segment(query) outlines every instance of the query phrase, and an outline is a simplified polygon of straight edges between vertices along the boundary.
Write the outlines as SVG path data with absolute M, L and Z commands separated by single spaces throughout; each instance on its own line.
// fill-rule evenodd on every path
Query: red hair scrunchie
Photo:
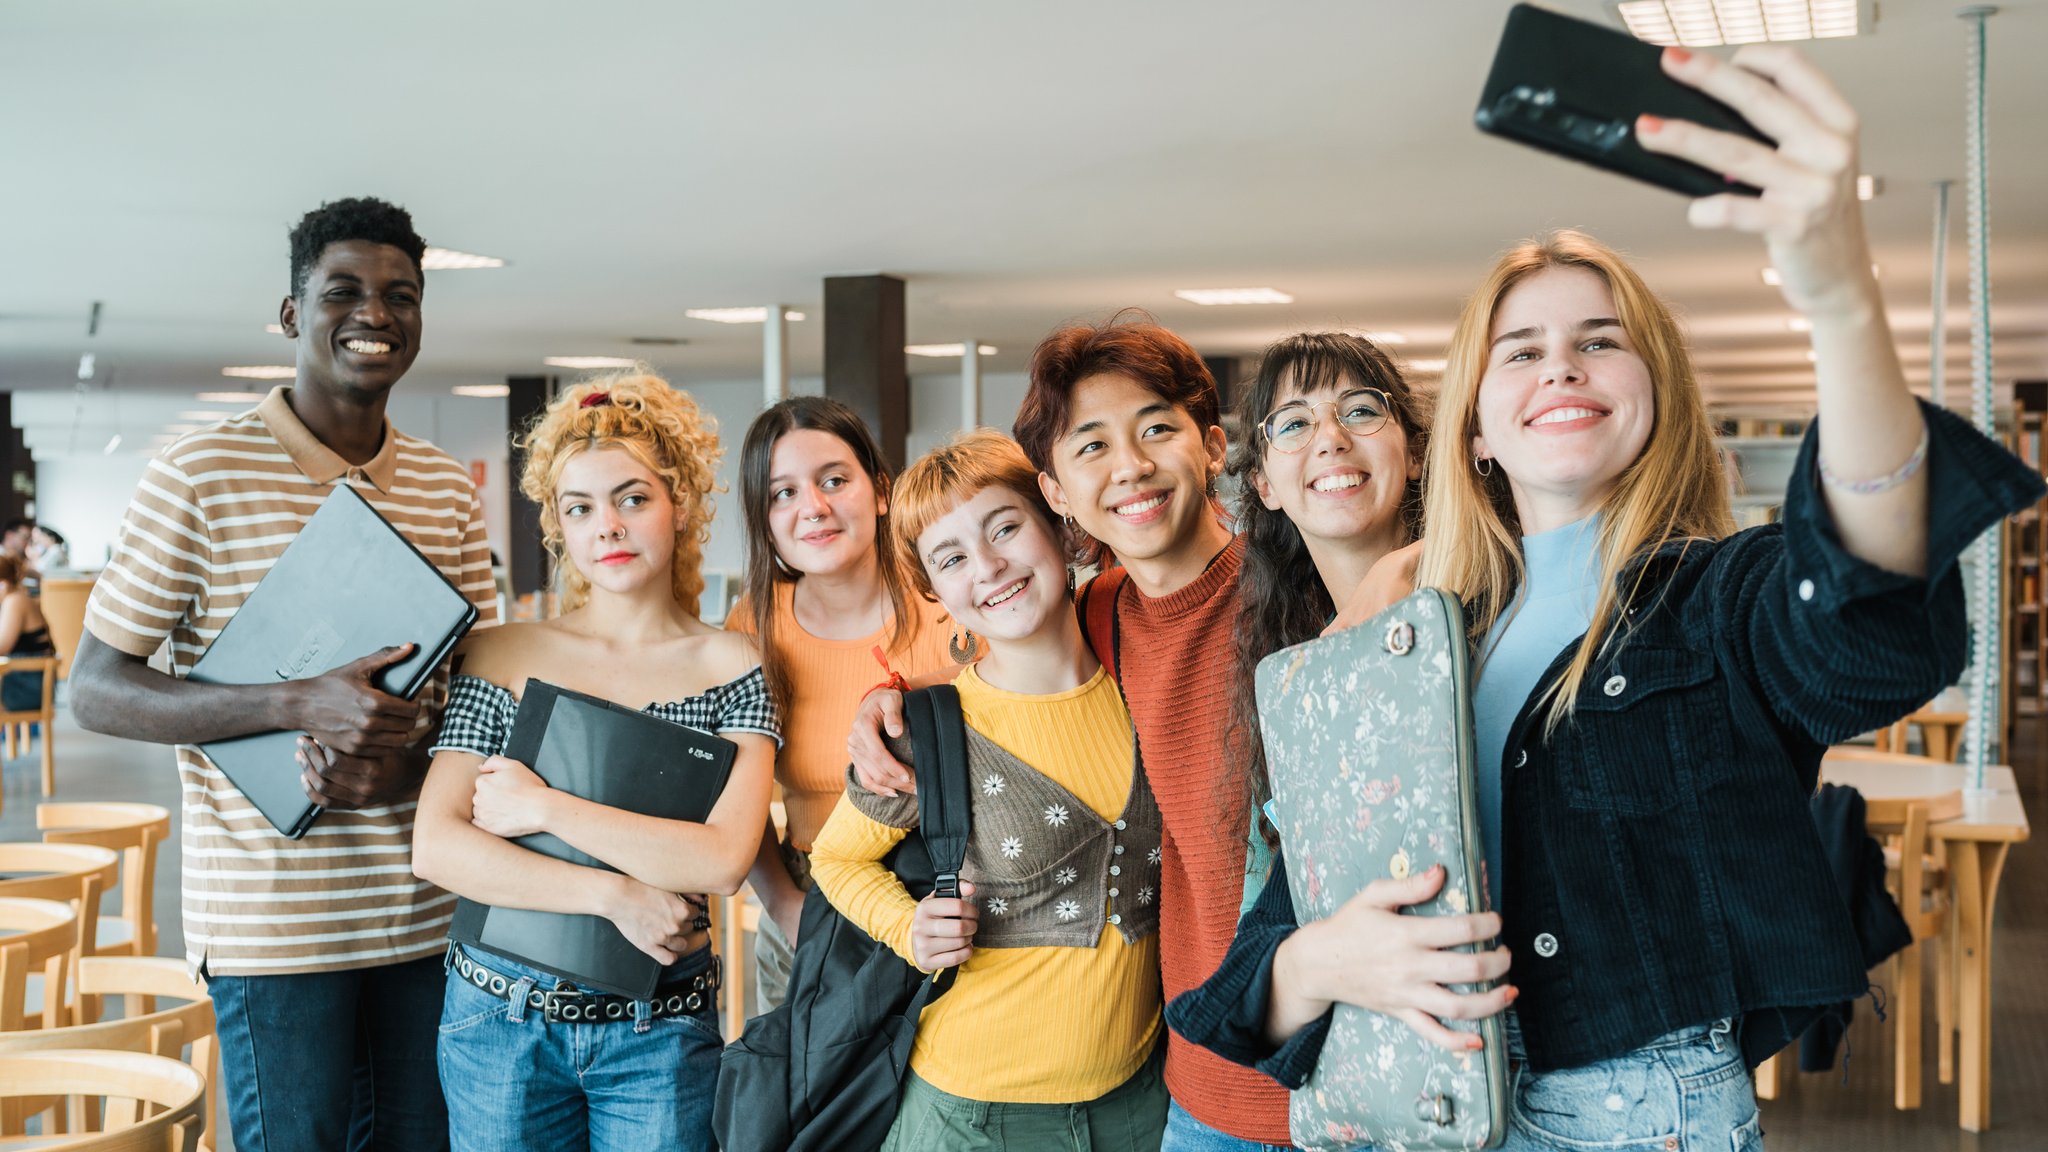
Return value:
M 609 406 L 612 402 L 610 394 L 604 391 L 596 391 L 585 396 L 579 403 L 579 409 L 587 409 L 600 406 Z

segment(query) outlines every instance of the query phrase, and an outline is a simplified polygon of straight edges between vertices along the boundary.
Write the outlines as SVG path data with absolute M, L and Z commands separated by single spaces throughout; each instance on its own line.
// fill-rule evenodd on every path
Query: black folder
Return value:
M 664 819 L 699 822 L 706 821 L 729 779 L 738 746 L 720 736 L 529 678 L 502 755 L 531 767 L 549 786 L 601 805 Z M 449 934 L 455 940 L 558 975 L 582 987 L 640 999 L 652 998 L 662 965 L 636 947 L 606 917 L 498 907 L 460 899 Z M 552 835 L 536 833 L 513 840 L 522 847 L 580 865 L 619 871 Z
M 271 683 L 316 676 L 389 646 L 411 643 L 418 647 L 411 656 L 382 670 L 372 681 L 382 692 L 413 699 L 478 618 L 478 610 L 443 574 L 351 487 L 341 483 L 322 503 L 188 674 L 189 680 L 219 684 Z M 295 756 L 297 731 L 275 731 L 201 744 L 199 749 L 286 837 L 302 838 L 322 810 L 305 794 Z

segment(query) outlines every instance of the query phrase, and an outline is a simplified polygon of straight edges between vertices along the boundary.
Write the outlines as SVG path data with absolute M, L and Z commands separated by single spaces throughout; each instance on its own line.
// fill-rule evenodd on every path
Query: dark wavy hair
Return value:
M 1308 394 L 1345 385 L 1377 388 L 1389 396 L 1393 418 L 1407 435 L 1410 458 L 1423 460 L 1428 432 L 1428 403 L 1411 388 L 1392 359 L 1369 339 L 1342 333 L 1304 333 L 1283 338 L 1264 350 L 1257 373 L 1237 402 L 1235 413 L 1240 429 L 1226 463 L 1226 473 L 1240 482 L 1241 494 L 1236 526 L 1247 543 L 1240 577 L 1232 703 L 1233 729 L 1245 743 L 1239 753 L 1247 764 L 1252 812 L 1259 813 L 1271 792 L 1260 729 L 1255 690 L 1256 665 L 1271 652 L 1317 637 L 1337 609 L 1297 528 L 1284 512 L 1264 507 L 1251 480 L 1262 466 L 1267 445 L 1262 426 L 1286 386 L 1295 394 Z M 1399 511 L 1413 535 L 1421 534 L 1421 481 L 1409 480 Z M 1257 825 L 1269 844 L 1278 838 L 1261 814 Z
M 790 713 L 791 673 L 775 653 L 775 600 L 778 584 L 794 584 L 800 575 L 787 567 L 776 552 L 768 524 L 773 449 L 783 436 L 800 428 L 827 432 L 845 443 L 878 495 L 886 499 L 891 495 L 891 476 L 865 421 L 844 402 L 821 396 L 798 396 L 778 402 L 756 417 L 745 434 L 740 454 L 741 493 L 747 560 L 743 585 L 751 622 L 761 650 L 763 672 L 772 698 L 784 717 Z M 915 636 L 922 617 L 911 610 L 906 580 L 892 552 L 889 517 L 885 512 L 877 517 L 875 540 L 879 571 L 892 611 L 885 647 L 893 649 Z
M 1125 309 L 1104 323 L 1070 325 L 1054 330 L 1039 343 L 1030 360 L 1028 389 L 1014 424 L 1015 438 L 1035 467 L 1051 476 L 1053 445 L 1067 432 L 1075 387 L 1084 379 L 1103 373 L 1124 375 L 1169 403 L 1186 411 L 1202 432 L 1220 424 L 1220 400 L 1215 380 L 1199 354 L 1182 337 L 1159 325 L 1141 310 Z M 1080 563 L 1107 566 L 1110 556 L 1109 548 L 1074 527 L 1068 529 L 1068 550 Z
M 357 239 L 397 247 L 409 257 L 424 289 L 423 260 L 426 244 L 414 229 L 411 216 L 405 209 L 376 198 L 347 198 L 326 203 L 304 215 L 290 233 L 290 293 L 293 298 L 301 298 L 310 272 L 328 245 Z

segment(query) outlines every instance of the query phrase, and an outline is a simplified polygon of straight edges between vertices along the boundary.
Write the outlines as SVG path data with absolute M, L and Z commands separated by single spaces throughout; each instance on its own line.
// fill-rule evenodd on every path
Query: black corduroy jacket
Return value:
M 1782 1046 L 1813 1007 L 1859 997 L 1868 987 L 1849 913 L 1835 887 L 1808 808 L 1827 745 L 1897 719 L 1957 680 L 1970 642 L 1958 556 L 1985 528 L 2042 498 L 2043 478 L 1950 412 L 1922 405 L 1929 432 L 1928 577 L 1909 578 L 1860 561 L 1843 548 L 1817 488 L 1817 431 L 1809 429 L 1788 487 L 1783 522 L 1712 541 L 1683 541 L 1660 548 L 1623 574 L 1624 619 L 1582 685 L 1573 716 L 1545 739 L 1539 687 L 1517 717 L 1503 752 L 1503 941 L 1510 948 L 1528 1064 L 1539 1072 L 1614 1057 L 1679 1028 L 1737 1017 L 1752 1061 Z M 1167 1021 L 1187 1039 L 1297 1087 L 1314 1067 L 1328 1020 L 1310 1025 L 1277 1052 L 1262 1039 L 1274 952 L 1296 924 L 1281 867 L 1240 927 L 1230 955 L 1207 984 L 1172 1001 Z M 1539 683 L 1551 684 L 1578 651 L 1577 641 L 1559 655 Z

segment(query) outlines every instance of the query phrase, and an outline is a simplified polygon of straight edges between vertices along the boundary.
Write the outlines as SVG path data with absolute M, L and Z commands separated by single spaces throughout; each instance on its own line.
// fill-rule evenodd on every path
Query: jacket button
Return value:
M 1609 678 L 1603 686 L 1604 693 L 1610 697 L 1619 696 L 1626 688 L 1627 682 L 1625 676 L 1616 675 Z
M 1526 749 L 1519 750 L 1515 765 L 1517 768 L 1525 766 L 1528 759 Z
M 1812 579 L 1802 579 L 1797 589 L 1799 597 L 1802 601 L 1811 601 L 1815 593 L 1815 587 Z
M 1548 958 L 1555 956 L 1558 951 L 1559 946 L 1556 936 L 1546 932 L 1535 937 L 1533 944 L 1535 952 L 1541 957 Z
M 1116 876 L 1120 875 L 1120 865 L 1112 865 L 1109 869 L 1109 874 L 1112 876 Z

